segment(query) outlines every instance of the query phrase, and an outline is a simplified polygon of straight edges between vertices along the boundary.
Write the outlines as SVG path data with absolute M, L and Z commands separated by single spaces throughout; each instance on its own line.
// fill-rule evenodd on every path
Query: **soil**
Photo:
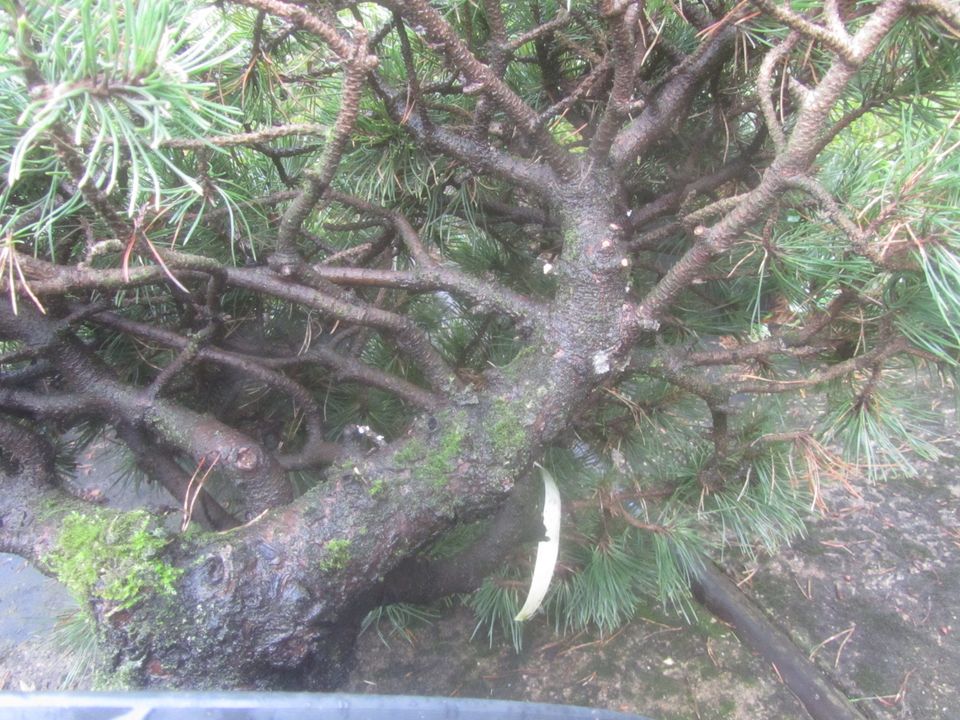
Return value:
M 728 565 L 726 569 L 749 598 L 759 605 L 854 703 L 867 719 L 931 719 L 960 717 L 960 440 L 953 407 L 938 407 L 944 422 L 933 435 L 945 456 L 934 463 L 918 463 L 919 475 L 873 485 L 857 484 L 858 498 L 839 485 L 824 490 L 827 511 L 812 523 L 808 536 L 779 555 L 750 567 Z M 520 654 L 504 639 L 489 645 L 485 635 L 471 641 L 475 621 L 469 610 L 453 606 L 436 619 L 413 626 L 404 634 L 392 633 L 387 621 L 360 638 L 357 667 L 342 690 L 356 693 L 441 695 L 524 700 L 582 705 L 636 713 L 658 720 L 759 720 L 809 717 L 768 663 L 745 647 L 729 629 L 702 610 L 692 623 L 651 609 L 609 637 L 557 637 L 543 619 L 530 621 Z M 49 641 L 57 611 L 71 603 L 56 585 L 8 556 L 0 557 L 0 690 L 57 689 L 77 662 Z M 67 684 L 72 689 L 89 688 L 91 677 L 81 674 Z

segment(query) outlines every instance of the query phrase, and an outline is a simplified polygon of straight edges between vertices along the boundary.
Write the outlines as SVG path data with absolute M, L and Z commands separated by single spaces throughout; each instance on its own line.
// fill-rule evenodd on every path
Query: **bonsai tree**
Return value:
M 4 183 L 0 196 L 0 549 L 21 555 L 68 585 L 94 620 L 113 681 L 142 686 L 335 687 L 363 621 L 377 607 L 467 593 L 484 621 L 514 634 L 536 543 L 542 539 L 540 464 L 562 499 L 560 554 L 544 607 L 562 628 L 614 627 L 649 597 L 683 608 L 696 563 L 722 551 L 767 552 L 800 531 L 827 475 L 882 474 L 909 467 L 910 452 L 934 453 L 917 439 L 904 392 L 886 390 L 905 371 L 953 371 L 960 356 L 959 13 L 948 0 L 781 1 L 549 0 L 386 0 L 381 2 L 5 0 L 0 11 L 0 132 Z M 168 508 L 114 509 L 76 483 L 70 471 L 77 454 L 97 438 L 172 497 Z

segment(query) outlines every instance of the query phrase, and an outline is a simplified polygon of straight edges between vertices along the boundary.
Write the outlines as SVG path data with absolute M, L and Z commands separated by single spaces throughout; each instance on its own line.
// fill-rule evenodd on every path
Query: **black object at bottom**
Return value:
M 0 719 L 7 720 L 492 720 L 500 718 L 509 720 L 645 720 L 639 716 L 591 708 L 510 701 L 402 696 L 297 693 L 261 693 L 132 692 L 128 693 L 0 693 Z

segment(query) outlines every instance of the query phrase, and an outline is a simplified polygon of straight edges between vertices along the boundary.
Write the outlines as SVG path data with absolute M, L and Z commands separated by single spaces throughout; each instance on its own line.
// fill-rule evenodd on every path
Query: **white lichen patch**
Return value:
M 610 356 L 608 351 L 599 351 L 592 356 L 592 361 L 594 372 L 598 375 L 603 375 L 609 372 L 611 368 L 610 361 Z

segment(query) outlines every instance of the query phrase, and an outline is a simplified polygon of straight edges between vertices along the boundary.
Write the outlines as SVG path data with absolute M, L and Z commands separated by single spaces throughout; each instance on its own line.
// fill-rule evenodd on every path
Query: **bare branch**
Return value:
M 588 157 L 593 161 L 605 158 L 614 140 L 618 129 L 625 115 L 635 87 L 635 66 L 633 62 L 635 29 L 640 13 L 640 4 L 634 2 L 628 4 L 610 17 L 607 23 L 611 25 L 612 45 L 610 52 L 611 62 L 614 71 L 613 86 L 593 137 L 588 152 Z
M 513 52 L 529 42 L 535 41 L 543 36 L 551 33 L 569 24 L 573 18 L 565 9 L 561 9 L 555 18 L 542 24 L 519 36 L 507 43 L 506 48 L 508 51 Z
M 852 291 L 843 291 L 832 300 L 824 312 L 808 319 L 800 330 L 781 332 L 773 337 L 738 346 L 733 348 L 694 352 L 685 354 L 683 364 L 690 367 L 735 364 L 759 360 L 765 360 L 779 354 L 790 354 L 793 349 L 803 350 L 811 345 L 817 335 L 828 329 L 841 312 L 855 298 Z M 823 348 L 812 347 L 811 351 L 818 351 Z
M 242 287 L 315 308 L 346 321 L 383 330 L 396 337 L 398 346 L 410 354 L 418 363 L 435 389 L 444 392 L 456 379 L 424 333 L 407 318 L 387 311 L 333 297 L 306 286 L 286 282 L 265 268 L 227 268 L 211 259 L 165 250 L 162 254 L 168 266 L 182 274 L 181 268 L 199 269 L 205 272 L 222 273 L 226 283 L 234 287 Z M 155 266 L 135 268 L 130 271 L 57 266 L 44 261 L 30 258 L 28 266 L 42 279 L 30 282 L 35 292 L 42 294 L 63 294 L 69 291 L 86 288 L 112 289 L 162 282 L 165 275 L 164 270 Z M 487 293 L 477 282 L 476 293 Z
M 714 72 L 729 52 L 736 36 L 736 29 L 726 24 L 710 35 L 647 104 L 639 116 L 620 131 L 613 142 L 610 154 L 613 165 L 621 171 L 673 128 L 691 101 L 697 89 L 710 73 Z
M 779 380 L 730 378 L 732 390 L 738 393 L 765 394 L 793 392 L 801 389 L 815 386 L 877 365 L 886 359 L 904 351 L 909 347 L 909 343 L 902 337 L 894 337 L 879 342 L 873 350 L 814 372 L 805 377 L 792 380 Z
M 306 9 L 298 5 L 280 0 L 231 0 L 237 4 L 245 5 L 270 14 L 288 20 L 303 29 L 318 36 L 338 55 L 340 59 L 346 61 L 354 55 L 355 47 L 346 41 L 334 28 Z
M 765 55 L 760 67 L 757 80 L 757 90 L 760 104 L 765 120 L 767 128 L 777 151 L 782 151 L 786 144 L 786 137 L 773 104 L 773 74 L 777 65 L 785 60 L 798 42 L 800 35 L 796 32 L 792 32 L 788 36 Z M 785 66 L 784 73 L 788 71 Z
M 755 147 L 748 148 L 744 155 L 731 161 L 715 172 L 703 176 L 677 189 L 666 193 L 630 213 L 628 227 L 632 230 L 641 228 L 649 222 L 661 216 L 678 210 L 693 197 L 711 192 L 718 187 L 739 177 L 753 172 L 753 167 L 750 161 L 754 152 L 761 143 L 757 142 Z M 682 219 L 685 225 L 691 225 L 691 219 L 687 217 Z
M 424 0 L 395 0 L 395 5 L 418 25 L 432 42 L 442 43 L 450 60 L 465 76 L 468 82 L 467 91 L 487 93 L 510 117 L 524 133 L 530 134 L 553 169 L 563 177 L 571 177 L 574 173 L 574 163 L 568 153 L 559 147 L 547 131 L 537 125 L 537 114 L 489 67 L 478 60 L 437 10 Z
M 955 37 L 960 37 L 960 10 L 955 3 L 952 3 L 948 0 L 912 0 L 911 6 L 919 8 L 927 12 L 930 12 L 941 19 L 944 24 L 948 27 Z
M 146 434 L 128 423 L 119 423 L 117 427 L 117 435 L 127 446 L 133 454 L 141 471 L 164 488 L 181 506 L 187 497 L 189 486 L 189 478 L 179 465 L 172 459 L 168 450 L 157 445 Z M 194 515 L 207 526 L 216 530 L 224 530 L 241 525 L 240 521 L 223 508 L 206 490 L 201 488 L 197 496 L 197 504 L 201 512 Z
M 610 70 L 612 61 L 610 54 L 604 56 L 578 84 L 572 91 L 545 110 L 539 115 L 537 120 L 541 125 L 545 125 L 554 118 L 562 115 L 570 108 L 590 94 L 601 82 Z
M 378 95 L 382 98 L 393 120 L 405 126 L 413 136 L 428 148 L 446 155 L 462 162 L 479 174 L 487 174 L 502 178 L 545 195 L 549 192 L 554 180 L 554 175 L 547 166 L 517 157 L 485 143 L 455 133 L 450 130 L 426 121 L 418 112 L 407 112 L 406 93 L 391 89 L 375 74 L 371 74 L 370 81 Z
M 483 5 L 487 22 L 490 28 L 490 37 L 487 44 L 489 58 L 488 62 L 491 73 L 498 77 L 502 77 L 506 70 L 510 58 L 510 54 L 507 49 L 507 33 L 506 26 L 499 0 L 483 0 Z M 496 106 L 489 94 L 481 94 L 476 105 L 474 113 L 474 135 L 481 140 L 486 138 L 490 121 L 493 116 Z
M 780 192 L 789 178 L 804 174 L 818 153 L 820 135 L 829 120 L 830 112 L 857 71 L 856 66 L 842 60 L 834 63 L 807 99 L 800 111 L 786 146 L 765 172 L 759 185 L 744 196 L 742 202 L 710 229 L 704 228 L 699 240 L 671 269 L 667 274 L 646 296 L 637 310 L 637 317 L 641 329 L 656 329 L 659 325 L 658 317 L 665 307 L 700 274 L 714 257 L 734 243 L 748 227 L 759 220 L 777 202 Z M 877 8 L 855 37 L 860 54 L 871 51 L 899 19 L 904 7 L 904 0 L 889 0 Z
M 119 419 L 153 432 L 198 461 L 215 453 L 219 455 L 219 462 L 244 491 L 249 509 L 254 512 L 284 504 L 292 499 L 292 488 L 280 468 L 258 444 L 245 435 L 209 417 L 201 415 L 161 399 L 145 402 L 141 393 L 121 383 L 74 337 L 57 322 L 25 308 L 15 317 L 7 306 L 0 305 L 0 332 L 45 348 L 45 354 L 57 367 L 79 402 L 108 419 Z
M 198 138 L 171 138 L 161 142 L 159 147 L 200 150 L 211 146 L 218 147 L 251 146 L 286 137 L 310 135 L 325 137 L 330 129 L 328 126 L 312 123 L 293 123 L 295 124 L 280 125 L 249 132 Z
M 315 345 L 303 353 L 292 357 L 253 355 L 211 347 L 201 348 L 198 353 L 199 359 L 236 368 L 282 391 L 287 392 L 296 400 L 312 406 L 312 399 L 307 390 L 280 374 L 267 370 L 311 364 L 317 364 L 333 369 L 337 377 L 344 380 L 352 380 L 388 391 L 417 406 L 433 410 L 441 404 L 442 398 L 398 377 L 393 376 L 349 358 L 321 345 Z M 185 347 L 189 340 L 174 332 L 121 317 L 113 313 L 104 312 L 92 317 L 93 322 L 107 326 L 128 334 L 171 347 Z M 337 459 L 343 451 L 334 444 L 324 442 L 311 435 L 309 443 L 316 446 L 322 455 L 316 462 L 331 462 Z
M 844 23 L 840 7 L 839 0 L 825 0 L 823 10 L 826 23 L 829 30 L 834 36 L 849 39 L 849 34 Z
M 156 376 L 154 380 L 143 392 L 144 398 L 149 401 L 155 398 L 166 384 L 191 363 L 201 352 L 203 344 L 209 341 L 216 329 L 216 324 L 210 323 L 194 336 L 188 339 L 181 345 L 181 351 L 175 359 L 170 363 Z
M 480 307 L 499 310 L 517 321 L 527 324 L 535 323 L 542 315 L 543 307 L 495 282 L 476 279 L 452 267 L 442 265 L 425 249 L 417 232 L 403 215 L 338 192 L 330 192 L 330 199 L 361 211 L 388 219 L 394 226 L 417 265 L 410 275 L 422 285 L 419 289 L 444 289 L 463 295 Z M 364 274 L 371 279 L 376 271 L 354 271 L 353 276 L 359 280 Z M 318 274 L 330 276 L 330 270 L 321 266 L 314 269 Z M 340 277 L 346 278 L 350 273 L 341 272 Z M 399 273 L 393 273 L 394 278 L 400 279 Z M 380 273 L 380 277 L 387 279 L 388 275 Z
M 860 228 L 844 211 L 828 190 L 817 180 L 811 176 L 799 175 L 788 179 L 788 185 L 802 190 L 814 198 L 820 205 L 824 212 L 843 232 L 849 240 L 854 252 L 870 260 L 878 266 L 890 270 L 902 270 L 915 269 L 916 265 L 911 258 L 887 257 L 886 248 L 876 246 L 869 241 L 869 233 Z
M 200 347 L 194 338 L 186 338 L 174 332 L 123 318 L 113 313 L 104 312 L 92 317 L 94 322 L 134 336 L 153 341 L 182 351 L 178 359 L 189 353 L 197 359 L 212 362 L 239 370 L 244 376 L 258 380 L 269 386 L 288 394 L 299 406 L 306 418 L 306 438 L 303 452 L 277 458 L 280 465 L 286 469 L 294 469 L 322 463 L 331 463 L 342 458 L 344 451 L 340 446 L 322 440 L 323 434 L 320 409 L 312 395 L 306 388 L 281 373 L 267 368 L 260 358 L 246 356 L 212 347 Z M 168 369 L 176 365 L 176 361 L 165 367 L 158 377 L 169 376 Z M 150 388 L 157 384 L 156 379 Z
M 354 127 L 358 113 L 365 76 L 375 65 L 375 56 L 366 55 L 365 45 L 366 35 L 361 32 L 354 51 L 345 62 L 343 85 L 340 96 L 340 109 L 322 158 L 319 171 L 307 173 L 307 187 L 291 204 L 283 215 L 277 235 L 277 251 L 282 263 L 296 263 L 299 259 L 299 254 L 296 250 L 296 242 L 300 234 L 301 226 L 323 195 L 335 174 Z
M 426 334 L 412 322 L 409 318 L 370 306 L 351 304 L 332 298 L 306 286 L 288 283 L 269 271 L 259 268 L 227 269 L 227 280 L 230 285 L 249 289 L 320 310 L 345 321 L 382 330 L 392 336 L 399 347 L 412 357 L 419 365 L 431 386 L 439 392 L 444 392 L 457 384 L 453 373 L 432 345 Z
M 789 7 L 778 5 L 775 0 L 750 0 L 759 8 L 795 31 L 822 44 L 846 61 L 852 64 L 858 63 L 862 57 L 849 35 L 844 30 L 843 35 L 827 29 L 792 11 Z

